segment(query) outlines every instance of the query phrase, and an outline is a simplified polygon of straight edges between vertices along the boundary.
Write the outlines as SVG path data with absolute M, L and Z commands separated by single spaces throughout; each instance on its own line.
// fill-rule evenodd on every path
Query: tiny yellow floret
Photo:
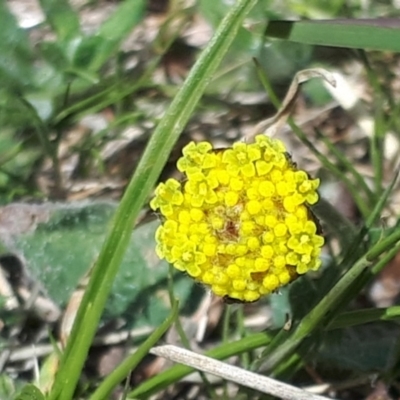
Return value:
M 156 231 L 156 253 L 160 258 L 164 258 L 179 270 L 184 271 L 196 280 L 209 286 L 216 295 L 240 301 L 250 302 L 255 301 L 289 283 L 302 274 L 321 267 L 320 254 L 324 242 L 309 206 L 318 202 L 319 179 L 311 179 L 306 172 L 297 169 L 296 164 L 292 162 L 282 142 L 262 135 L 256 135 L 254 143 L 237 142 L 231 148 L 215 151 L 209 142 L 189 143 L 183 150 L 183 156 L 178 160 L 177 167 L 184 174 L 183 184 L 173 178 L 159 184 L 149 206 L 162 215 L 162 224 Z

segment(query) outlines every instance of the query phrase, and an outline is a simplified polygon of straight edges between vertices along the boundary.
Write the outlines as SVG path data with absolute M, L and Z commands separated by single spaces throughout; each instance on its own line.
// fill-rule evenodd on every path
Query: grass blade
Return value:
M 67 0 L 40 0 L 40 4 L 46 17 L 48 22 L 56 33 L 59 40 L 62 41 L 66 41 L 80 35 L 80 24 L 78 14 L 71 6 Z
M 175 299 L 170 314 L 167 318 L 146 340 L 139 348 L 137 351 L 126 359 L 103 381 L 90 398 L 90 400 L 102 400 L 108 398 L 113 390 L 122 380 L 126 378 L 129 374 L 139 363 L 143 358 L 158 341 L 177 318 L 179 309 L 179 303 Z
M 96 71 L 117 52 L 122 41 L 142 19 L 145 7 L 145 0 L 126 0 L 120 3 L 116 10 L 103 24 L 95 36 L 91 36 L 84 39 L 78 48 L 74 58 L 74 65 L 79 68 L 90 71 Z
M 23 87 L 31 84 L 32 66 L 33 53 L 31 49 L 27 32 L 20 28 L 16 19 L 9 9 L 6 2 L 0 0 L 0 55 L 0 81 L 1 89 L 11 89 L 20 91 Z
M 400 51 L 400 21 L 397 19 L 337 19 L 335 20 L 311 21 L 271 21 L 267 26 L 265 34 L 266 36 L 278 38 L 306 44 L 352 48 L 361 48 L 374 50 L 393 51 Z
M 386 308 L 375 308 L 358 310 L 346 312 L 338 315 L 327 327 L 328 330 L 341 329 L 377 321 L 398 321 L 400 318 L 400 306 L 394 306 Z
M 114 217 L 112 230 L 108 235 L 98 259 L 94 266 L 89 283 L 78 312 L 55 382 L 54 386 L 49 398 L 53 400 L 71 400 L 95 332 L 121 261 L 128 245 L 134 223 L 144 203 L 147 199 L 163 168 L 176 141 L 203 93 L 213 73 L 217 68 L 233 40 L 246 14 L 256 2 L 256 0 L 239 0 L 228 15 L 224 18 L 215 34 L 191 71 L 185 83 L 174 99 L 152 136 L 134 175 L 128 186 Z

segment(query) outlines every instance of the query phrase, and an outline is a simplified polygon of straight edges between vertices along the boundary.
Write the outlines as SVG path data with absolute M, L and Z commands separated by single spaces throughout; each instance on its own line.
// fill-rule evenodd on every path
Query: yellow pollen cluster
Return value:
M 284 285 L 310 270 L 317 270 L 321 263 L 318 257 L 325 240 L 318 232 L 316 223 L 308 206 L 318 202 L 317 189 L 319 185 L 319 179 L 310 179 L 305 171 L 298 170 L 288 155 L 282 142 L 259 134 L 252 144 L 236 143 L 230 149 L 214 150 L 209 142 L 189 143 L 183 150 L 183 155 L 176 165 L 186 178 L 183 184 L 172 178 L 158 186 L 150 205 L 153 210 L 159 210 L 164 217 L 163 222 L 156 232 L 157 254 L 198 281 L 208 285 L 216 295 L 240 301 L 252 302 Z

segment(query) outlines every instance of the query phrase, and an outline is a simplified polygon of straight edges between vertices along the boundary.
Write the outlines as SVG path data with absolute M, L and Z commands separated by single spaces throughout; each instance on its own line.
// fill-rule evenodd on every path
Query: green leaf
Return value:
M 99 29 L 95 36 L 84 38 L 78 47 L 74 56 L 73 65 L 79 69 L 85 67 L 86 70 L 93 71 L 97 71 L 111 56 L 117 52 L 122 41 L 142 19 L 145 7 L 145 0 L 126 0 L 120 3 L 117 9 L 104 23 Z
M 328 330 L 341 329 L 359 325 L 366 324 L 371 322 L 384 321 L 399 321 L 400 317 L 400 306 L 394 306 L 386 308 L 369 308 L 345 312 L 340 314 L 332 320 L 330 324 L 327 326 Z
M 29 232 L 21 232 L 13 236 L 13 246 L 26 262 L 26 267 L 30 274 L 43 286 L 50 297 L 60 305 L 65 305 L 82 277 L 92 263 L 101 248 L 109 222 L 116 208 L 114 203 L 85 203 L 71 205 L 65 204 L 42 204 L 39 209 L 32 208 L 26 209 L 28 218 L 33 216 L 42 222 Z M 157 221 L 143 225 L 133 231 L 130 244 L 115 280 L 105 311 L 104 318 L 108 319 L 123 315 L 129 326 L 158 326 L 169 312 L 169 303 L 164 300 L 167 296 L 167 288 L 168 264 L 157 257 L 155 253 L 155 231 L 159 224 Z M 196 297 L 193 297 L 193 281 L 180 274 L 177 277 L 174 291 L 183 307 L 190 295 L 192 304 L 197 304 Z M 17 209 L 18 205 L 14 205 L 13 213 L 18 216 L 18 224 L 27 222 L 22 215 L 24 209 Z M 137 314 L 136 309 L 141 309 L 141 313 Z
M 57 70 L 61 71 L 68 67 L 69 63 L 67 58 L 61 47 L 60 43 L 56 42 L 43 42 L 39 44 L 39 47 L 41 54 L 46 61 Z
M 40 0 L 41 6 L 48 22 L 56 33 L 59 40 L 64 41 L 70 40 L 80 35 L 80 26 L 78 13 L 73 10 L 68 0 Z
M 265 34 L 266 36 L 289 40 L 296 42 L 317 45 L 367 49 L 389 51 L 400 51 L 400 21 L 396 19 L 370 19 L 366 20 L 346 19 L 338 20 L 308 21 L 272 21 L 268 23 Z
M 334 368 L 368 372 L 386 371 L 393 366 L 393 359 L 400 330 L 399 326 L 393 323 L 385 323 L 379 322 L 350 328 L 340 331 L 331 332 L 325 336 L 322 346 L 318 352 L 311 355 L 313 362 L 317 361 L 322 363 L 331 369 Z
M 102 383 L 90 398 L 90 400 L 101 400 L 107 398 L 109 398 L 112 391 L 121 381 L 127 377 L 130 373 L 149 352 L 150 350 L 160 339 L 171 326 L 178 316 L 179 304 L 175 299 L 173 302 L 171 311 L 168 317 L 161 323 L 159 325 L 139 348 L 135 353 L 127 357 Z
M 79 280 L 90 266 L 98 251 L 104 237 L 104 231 L 115 208 L 113 204 L 103 204 L 81 205 L 77 204 L 73 206 L 45 204 L 39 210 L 31 209 L 32 214 L 40 223 L 29 232 L 20 234 L 14 237 L 15 247 L 27 262 L 28 271 L 47 289 L 50 297 L 60 305 L 65 304 L 75 288 Z M 18 221 L 21 225 L 24 221 L 21 209 L 18 213 Z
M 166 162 L 173 147 L 199 101 L 210 79 L 226 53 L 246 15 L 257 0 L 238 0 L 224 19 L 208 45 L 204 50 L 191 71 L 186 81 L 176 96 L 152 135 L 133 177 L 128 186 L 113 219 L 112 229 L 108 234 L 95 265 L 81 304 L 78 311 L 71 334 L 61 361 L 60 367 L 49 399 L 67 400 L 71 398 L 79 377 L 83 365 L 114 280 L 125 252 L 129 244 L 129 237 L 133 225 L 158 178 Z
M 45 397 L 37 387 L 31 384 L 27 384 L 29 385 L 26 385 L 15 399 L 16 400 L 45 400 Z
M 99 30 L 98 35 L 114 43 L 119 42 L 123 39 L 142 18 L 145 8 L 146 2 L 142 0 L 126 0 L 121 3 L 117 9 L 104 23 Z
M 291 80 L 296 72 L 310 65 L 312 54 L 312 46 L 295 43 L 275 41 L 273 43 L 269 43 L 268 46 L 262 46 L 257 57 L 270 82 L 287 82 Z
M 0 399 L 5 400 L 10 400 L 14 399 L 15 391 L 14 381 L 9 377 L 7 375 L 1 374 L 0 377 Z
M 30 175 L 34 164 L 40 156 L 42 158 L 42 152 L 37 148 L 27 146 L 25 142 L 15 135 L 13 129 L 6 127 L 15 121 L 14 129 L 27 123 L 25 119 L 27 116 L 26 110 L 18 109 L 18 104 L 12 100 L 0 99 L 0 166 L 1 170 L 0 175 L 0 192 L 4 191 L 8 193 L 22 189 L 24 194 L 29 188 L 25 181 Z M 4 203 L 7 200 L 3 197 L 0 201 Z M 13 191 L 9 191 L 11 185 Z
M 32 52 L 30 46 L 28 37 L 25 31 L 19 27 L 14 15 L 10 12 L 5 2 L 0 2 L 0 55 L 0 84 L 1 88 L 20 89 L 25 85 L 30 85 L 31 79 Z

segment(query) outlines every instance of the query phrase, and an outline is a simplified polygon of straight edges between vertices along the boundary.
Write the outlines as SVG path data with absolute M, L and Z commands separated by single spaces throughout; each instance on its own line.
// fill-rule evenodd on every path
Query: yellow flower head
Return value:
M 235 300 L 249 302 L 256 301 L 262 296 L 272 292 L 310 270 L 317 270 L 321 264 L 319 257 L 324 240 L 308 207 L 318 201 L 317 189 L 319 185 L 319 179 L 311 179 L 291 161 L 282 142 L 259 134 L 253 144 L 235 143 L 232 148 L 215 151 L 209 142 L 190 143 L 183 150 L 183 155 L 178 162 L 178 169 L 186 176 L 183 184 L 172 178 L 159 185 L 150 204 L 152 210 L 159 210 L 164 219 L 156 234 L 157 254 L 198 281 L 208 285 L 216 295 Z

